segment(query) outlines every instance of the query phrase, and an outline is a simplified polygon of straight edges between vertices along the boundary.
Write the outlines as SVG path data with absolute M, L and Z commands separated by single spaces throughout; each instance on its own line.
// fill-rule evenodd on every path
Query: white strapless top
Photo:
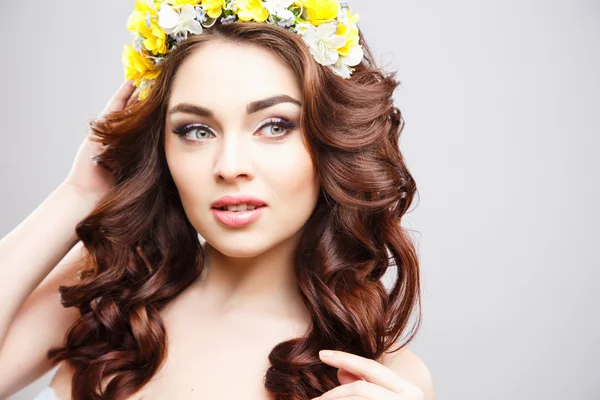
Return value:
M 49 386 L 45 388 L 32 400 L 59 400 L 57 397 L 55 392 L 52 387 Z

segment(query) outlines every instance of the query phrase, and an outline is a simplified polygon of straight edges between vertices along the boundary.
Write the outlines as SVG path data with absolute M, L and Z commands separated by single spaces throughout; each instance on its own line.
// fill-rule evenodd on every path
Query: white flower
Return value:
M 278 17 L 285 20 L 293 20 L 294 16 L 293 12 L 287 9 L 296 1 L 294 0 L 265 0 L 263 3 L 264 8 L 268 10 L 270 14 Z
M 341 55 L 337 61 L 332 67 L 335 72 L 339 75 L 345 78 L 349 78 L 353 70 L 351 67 L 359 64 L 363 58 L 364 52 L 361 46 L 357 45 L 352 49 L 348 55 Z
M 337 49 L 344 46 L 346 42 L 346 38 L 336 34 L 337 26 L 336 20 L 331 22 L 324 23 L 316 27 L 312 24 L 300 23 L 296 25 L 296 29 L 303 39 L 309 46 L 310 51 L 318 63 L 325 65 L 332 65 L 336 63 L 340 57 Z
M 238 11 L 238 7 L 236 3 L 235 4 L 235 0 L 232 0 L 228 2 L 225 7 L 225 10 L 230 10 L 228 11 L 236 12 Z
M 196 34 L 202 33 L 202 26 L 196 19 L 196 9 L 191 5 L 187 4 L 180 8 L 179 7 L 177 12 L 172 6 L 165 2 L 163 2 L 158 13 L 158 25 L 168 34 L 175 34 L 182 32 L 185 36 L 189 32 Z

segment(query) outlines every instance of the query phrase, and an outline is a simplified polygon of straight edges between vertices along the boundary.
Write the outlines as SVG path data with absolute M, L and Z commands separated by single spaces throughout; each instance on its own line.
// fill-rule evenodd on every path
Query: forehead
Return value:
M 200 46 L 183 61 L 175 76 L 169 101 L 170 106 L 182 101 L 209 103 L 215 106 L 231 106 L 238 104 L 245 106 L 248 102 L 278 94 L 285 94 L 301 99 L 301 90 L 290 67 L 274 53 L 264 48 L 248 43 L 235 43 L 220 41 L 211 41 Z

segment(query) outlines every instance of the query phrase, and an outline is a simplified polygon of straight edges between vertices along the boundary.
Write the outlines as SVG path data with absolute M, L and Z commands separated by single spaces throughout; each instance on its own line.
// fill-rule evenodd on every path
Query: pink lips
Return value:
M 216 219 L 222 223 L 228 226 L 233 227 L 241 227 L 256 221 L 265 210 L 266 206 L 263 205 L 258 207 L 253 210 L 239 211 L 232 211 L 224 210 L 213 208 L 211 210 Z
M 245 204 L 257 206 L 261 206 L 268 205 L 263 201 L 255 197 L 248 195 L 228 195 L 222 197 L 211 204 L 211 208 L 221 208 L 224 206 L 230 205 Z

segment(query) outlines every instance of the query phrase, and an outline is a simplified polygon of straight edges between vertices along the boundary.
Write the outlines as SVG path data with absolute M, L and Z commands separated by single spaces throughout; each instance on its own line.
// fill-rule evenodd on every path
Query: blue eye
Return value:
M 206 125 L 200 124 L 189 124 L 187 125 L 181 126 L 177 128 L 173 129 L 173 134 L 174 133 L 181 136 L 185 136 L 190 132 L 195 131 L 206 132 L 210 133 L 209 129 Z M 193 141 L 198 140 L 202 140 L 205 138 L 200 138 L 196 137 L 196 139 L 184 139 L 187 140 L 191 140 Z
M 266 132 L 265 136 L 269 138 L 269 140 L 280 140 L 284 138 L 296 128 L 296 124 L 284 118 L 269 118 L 259 126 L 258 131 L 262 131 L 265 127 L 271 127 Z M 193 134 L 194 138 L 190 140 L 188 133 L 196 131 L 200 135 L 205 134 L 214 135 L 208 126 L 201 124 L 188 124 L 176 128 L 172 131 L 174 134 L 182 136 L 183 140 L 186 140 L 194 142 L 202 142 L 210 137 L 198 137 L 198 134 Z
M 274 140 L 279 140 L 284 138 L 296 127 L 294 123 L 286 119 L 280 118 L 269 118 L 261 125 L 259 129 L 261 130 L 266 127 L 272 127 L 267 131 L 275 135 L 272 136 L 266 135 Z M 279 129 L 272 129 L 276 127 Z

